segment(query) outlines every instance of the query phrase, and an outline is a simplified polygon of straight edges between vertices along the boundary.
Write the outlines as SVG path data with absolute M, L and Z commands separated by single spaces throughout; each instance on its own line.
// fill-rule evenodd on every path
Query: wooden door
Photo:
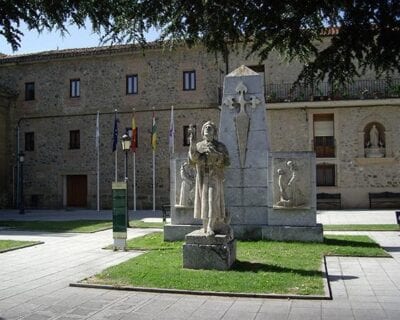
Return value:
M 87 208 L 87 175 L 67 175 L 67 207 L 76 207 Z

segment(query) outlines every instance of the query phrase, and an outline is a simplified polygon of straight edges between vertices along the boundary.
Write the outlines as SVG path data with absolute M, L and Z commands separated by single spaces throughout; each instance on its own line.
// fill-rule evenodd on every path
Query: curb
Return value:
M 241 293 L 226 292 L 199 291 L 174 289 L 154 288 L 137 287 L 129 286 L 122 286 L 102 285 L 82 283 L 70 283 L 70 287 L 88 288 L 99 289 L 129 291 L 157 293 L 180 294 L 192 295 L 209 296 L 216 296 L 250 298 L 258 298 L 281 299 L 290 299 L 313 300 L 332 300 L 331 294 L 327 295 L 296 295 L 274 294 Z

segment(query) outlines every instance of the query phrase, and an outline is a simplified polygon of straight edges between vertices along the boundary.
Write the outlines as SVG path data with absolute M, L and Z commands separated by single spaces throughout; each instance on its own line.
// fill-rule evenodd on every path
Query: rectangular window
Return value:
M 34 151 L 34 132 L 26 132 L 25 135 L 25 151 Z
M 192 71 L 184 71 L 183 74 L 183 90 L 196 90 L 196 74 L 194 70 Z
M 70 97 L 80 97 L 80 79 L 71 79 L 70 82 Z
M 29 83 L 25 83 L 25 100 L 27 101 L 36 99 L 35 98 L 35 86 L 34 82 L 27 82 Z
M 323 158 L 335 158 L 335 150 L 334 127 L 334 114 L 316 114 L 313 116 L 314 130 L 314 150 L 316 153 L 316 157 Z
M 336 185 L 335 180 L 335 165 L 331 164 L 319 164 L 316 166 L 317 170 L 317 186 L 334 186 Z
M 189 126 L 187 125 L 185 126 L 183 126 L 183 146 L 188 146 L 190 145 L 189 136 L 190 136 L 189 131 Z M 193 141 L 194 143 L 196 140 L 196 125 L 192 125 Z
M 71 132 L 70 130 L 70 135 L 69 148 L 72 149 L 80 149 L 80 130 L 72 130 Z
M 127 75 L 126 78 L 126 93 L 127 95 L 132 94 L 137 94 L 138 92 L 138 76 L 136 75 Z

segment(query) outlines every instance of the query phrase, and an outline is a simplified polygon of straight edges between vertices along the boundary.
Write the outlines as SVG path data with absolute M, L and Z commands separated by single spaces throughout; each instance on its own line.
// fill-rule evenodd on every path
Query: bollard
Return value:
M 397 223 L 400 227 L 400 211 L 395 211 Z

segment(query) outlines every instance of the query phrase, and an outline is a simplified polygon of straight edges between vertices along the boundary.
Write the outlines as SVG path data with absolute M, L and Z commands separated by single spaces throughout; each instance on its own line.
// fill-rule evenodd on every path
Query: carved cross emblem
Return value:
M 248 90 L 244 83 L 241 81 L 238 85 L 235 90 L 238 94 L 237 98 L 229 97 L 225 98 L 223 102 L 223 104 L 228 106 L 228 108 L 232 110 L 239 109 L 237 113 L 245 113 L 245 109 L 246 105 L 250 105 L 254 110 L 261 101 L 255 96 L 254 95 L 250 96 L 250 99 L 246 99 L 245 96 L 246 95 Z
M 228 106 L 229 110 L 236 111 L 234 118 L 236 127 L 237 139 L 240 161 L 242 168 L 245 164 L 246 154 L 248 135 L 250 123 L 250 119 L 247 113 L 247 106 L 254 110 L 256 109 L 257 105 L 261 103 L 261 100 L 256 97 L 255 95 L 251 95 L 250 98 L 246 99 L 246 95 L 248 91 L 248 89 L 244 83 L 240 81 L 235 90 L 237 94 L 235 97 L 226 97 L 223 102 L 224 105 Z

